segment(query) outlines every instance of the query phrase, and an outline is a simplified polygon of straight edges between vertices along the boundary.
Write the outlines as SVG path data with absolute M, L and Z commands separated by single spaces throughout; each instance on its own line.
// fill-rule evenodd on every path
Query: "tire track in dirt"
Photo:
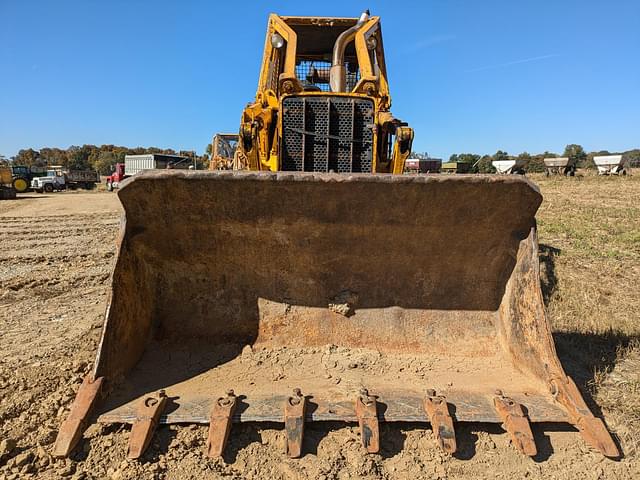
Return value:
M 52 214 L 16 216 L 0 215 L 0 315 L 6 318 L 0 343 L 9 358 L 13 354 L 24 357 L 20 352 L 22 337 L 30 331 L 40 331 L 42 335 L 55 335 L 62 330 L 63 336 L 82 329 L 83 325 L 72 320 L 77 311 L 78 299 L 93 298 L 87 302 L 92 315 L 97 315 L 105 306 L 99 305 L 95 309 L 96 299 L 105 296 L 115 249 L 115 238 L 119 222 L 119 214 L 116 210 L 102 214 Z M 59 319 L 71 319 L 67 323 Z

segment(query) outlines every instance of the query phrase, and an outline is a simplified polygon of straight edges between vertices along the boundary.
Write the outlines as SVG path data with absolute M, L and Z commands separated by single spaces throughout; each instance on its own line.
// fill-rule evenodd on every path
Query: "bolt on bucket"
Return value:
M 557 358 L 540 290 L 535 214 L 543 198 L 534 184 L 518 176 L 416 176 L 164 171 L 142 173 L 125 182 L 118 193 L 125 210 L 110 300 L 94 372 L 85 380 L 69 417 L 61 429 L 54 451 L 63 456 L 76 444 L 95 404 L 98 422 L 131 423 L 130 457 L 141 455 L 158 423 L 209 423 L 208 453 L 219 456 L 235 422 L 284 421 L 289 456 L 300 456 L 305 421 L 358 421 L 365 450 L 376 453 L 381 443 L 378 422 L 430 422 L 440 446 L 451 454 L 455 451 L 455 422 L 497 422 L 510 433 L 515 447 L 530 456 L 536 453 L 530 422 L 565 422 L 575 425 L 590 444 L 609 457 L 619 453 L 602 421 L 593 416 Z

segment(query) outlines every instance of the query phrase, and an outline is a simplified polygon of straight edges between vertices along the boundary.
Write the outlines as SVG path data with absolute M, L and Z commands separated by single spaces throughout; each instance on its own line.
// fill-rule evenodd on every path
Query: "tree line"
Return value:
M 208 168 L 212 145 L 208 144 L 206 148 L 206 153 L 199 155 L 192 151 L 176 151 L 172 149 L 163 149 L 155 147 L 139 147 L 133 148 L 111 145 L 94 145 L 72 146 L 66 149 L 46 147 L 39 150 L 31 148 L 21 150 L 9 160 L 15 165 L 40 166 L 61 165 L 66 168 L 81 170 L 89 169 L 98 171 L 102 175 L 107 175 L 111 173 L 116 163 L 124 162 L 125 155 L 142 154 L 165 154 L 180 155 L 195 159 L 198 170 Z M 497 160 L 524 159 L 527 172 L 544 172 L 544 158 L 555 157 L 569 157 L 576 160 L 578 168 L 595 168 L 592 157 L 600 155 L 622 154 L 632 167 L 640 167 L 640 149 L 634 149 L 623 152 L 611 152 L 604 150 L 586 153 L 582 146 L 577 144 L 568 144 L 561 155 L 547 151 L 543 153 L 531 154 L 524 152 L 514 156 L 499 149 L 494 155 L 483 155 L 471 153 L 457 153 L 450 156 L 449 161 L 467 162 L 473 165 L 472 172 L 481 173 L 492 173 L 496 172 L 491 162 Z M 428 157 L 427 153 L 414 153 L 411 157 L 418 158 Z M 0 163 L 9 163 L 5 158 L 0 156 Z
M 31 148 L 21 150 L 9 160 L 15 165 L 38 166 L 44 167 L 54 165 L 59 165 L 72 170 L 96 170 L 102 175 L 107 175 L 111 173 L 116 163 L 124 162 L 125 155 L 144 154 L 164 154 L 179 155 L 195 159 L 198 170 L 208 168 L 209 159 L 211 148 L 209 144 L 207 151 L 204 155 L 198 155 L 193 151 L 176 151 L 172 149 L 163 149 L 155 147 L 139 147 L 133 148 L 111 145 L 84 145 L 80 146 L 71 146 L 66 149 L 46 147 L 38 150 Z
M 482 155 L 470 153 L 462 153 L 452 154 L 449 159 L 450 162 L 467 162 L 473 164 L 472 172 L 477 173 L 495 173 L 495 169 L 492 165 L 492 161 L 520 159 L 524 160 L 525 168 L 528 172 L 544 172 L 544 158 L 561 157 L 568 157 L 575 160 L 578 168 L 596 168 L 593 159 L 594 156 L 622 154 L 624 159 L 627 160 L 632 167 L 640 167 L 640 149 L 634 149 L 623 152 L 611 152 L 604 150 L 586 153 L 581 145 L 575 144 L 568 144 L 561 155 L 553 152 L 544 151 L 544 153 L 532 154 L 525 152 L 515 155 L 509 155 L 506 151 L 498 150 L 494 155 Z M 415 154 L 415 158 L 424 157 L 426 154 Z

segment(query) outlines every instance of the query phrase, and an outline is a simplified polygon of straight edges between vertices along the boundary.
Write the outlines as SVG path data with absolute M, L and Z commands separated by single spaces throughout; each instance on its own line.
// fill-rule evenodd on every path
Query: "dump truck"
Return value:
M 236 171 L 145 171 L 126 180 L 117 193 L 124 210 L 105 321 L 93 371 L 85 377 L 52 449 L 56 456 L 69 455 L 92 417 L 103 423 L 131 424 L 127 457 L 140 458 L 160 424 L 208 424 L 205 454 L 213 458 L 222 454 L 236 422 L 282 422 L 285 426 L 283 454 L 301 457 L 306 423 L 322 421 L 358 422 L 363 451 L 375 453 L 386 440 L 379 429 L 380 422 L 430 422 L 438 446 L 448 453 L 456 452 L 456 425 L 462 422 L 502 423 L 518 451 L 535 456 L 537 448 L 530 423 L 568 423 L 577 427 L 588 443 L 609 457 L 619 453 L 603 422 L 591 413 L 575 383 L 567 376 L 557 356 L 541 292 L 535 214 L 543 199 L 538 188 L 524 177 L 484 175 L 401 175 L 414 135 L 409 126 L 391 115 L 380 19 L 365 12 L 360 18 L 322 18 L 270 16 L 256 99 L 241 114 Z M 425 244 L 432 251 L 447 251 L 447 255 L 426 255 Z
M 213 136 L 211 145 L 212 145 L 211 157 L 209 165 L 209 170 L 229 170 L 233 169 L 235 154 L 238 142 L 238 134 L 227 134 L 219 133 Z
M 61 166 L 52 166 L 47 169 L 45 176 L 39 176 L 32 178 L 31 184 L 31 188 L 38 193 L 68 190 L 73 190 L 80 188 L 87 190 L 93 189 L 100 180 L 98 172 L 93 170 L 70 170 L 66 169 Z
M 0 165 L 0 199 L 16 199 L 16 191 L 13 185 L 13 180 L 12 171 L 10 167 Z
M 137 155 L 125 155 L 124 163 L 116 163 L 113 167 L 112 174 L 107 177 L 106 182 L 106 187 L 109 192 L 119 188 L 120 183 L 129 177 L 144 170 L 165 169 L 189 169 L 192 165 L 192 159 L 186 156 L 166 154 L 139 154 Z

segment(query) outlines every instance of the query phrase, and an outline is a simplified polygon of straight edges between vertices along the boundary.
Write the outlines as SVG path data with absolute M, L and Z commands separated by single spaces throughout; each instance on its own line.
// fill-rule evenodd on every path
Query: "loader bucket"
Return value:
M 455 422 L 501 422 L 519 449 L 530 456 L 536 453 L 528 422 L 567 422 L 576 426 L 591 444 L 610 457 L 619 454 L 602 422 L 592 416 L 572 381 L 565 374 L 556 354 L 540 290 L 535 214 L 543 198 L 534 184 L 520 176 L 418 176 L 166 171 L 142 173 L 126 181 L 118 193 L 125 210 L 106 320 L 93 375 L 85 381 L 76 402 L 91 405 L 94 399 L 85 385 L 104 381 L 106 396 L 99 408 L 99 422 L 131 423 L 148 437 L 156 423 L 210 423 L 218 454 L 233 422 L 286 421 L 290 455 L 298 455 L 304 421 L 359 421 L 366 449 L 375 452 L 384 439 L 379 437 L 378 422 L 431 422 L 443 449 L 455 451 Z M 78 407 L 72 417 L 77 418 L 90 409 Z M 64 452 L 65 440 L 59 438 L 58 452 Z

